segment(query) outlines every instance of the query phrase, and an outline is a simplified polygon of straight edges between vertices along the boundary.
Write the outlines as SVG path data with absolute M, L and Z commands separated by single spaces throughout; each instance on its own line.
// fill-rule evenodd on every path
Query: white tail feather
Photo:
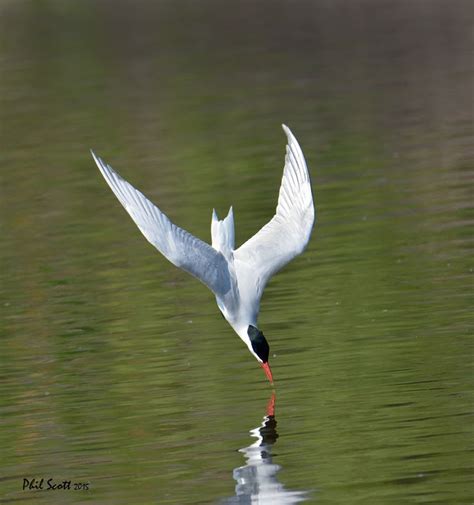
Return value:
M 231 206 L 227 216 L 224 220 L 219 220 L 214 208 L 213 210 L 211 227 L 212 245 L 213 248 L 225 254 L 233 250 L 235 245 L 234 228 L 233 210 Z

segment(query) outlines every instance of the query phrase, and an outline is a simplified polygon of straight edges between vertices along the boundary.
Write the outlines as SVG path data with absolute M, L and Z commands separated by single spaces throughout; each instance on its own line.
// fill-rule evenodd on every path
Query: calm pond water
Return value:
M 18 0 L 0 3 L 0 336 L 0 502 L 46 504 L 294 504 L 471 504 L 474 500 L 472 475 L 473 425 L 472 271 L 473 122 L 472 9 L 471 1 L 286 1 L 190 2 Z M 259 323 L 270 343 L 275 386 L 273 392 L 260 368 L 218 312 L 213 296 L 200 283 L 172 266 L 145 241 L 103 180 L 88 152 L 92 148 L 161 207 L 179 225 L 208 241 L 212 207 L 222 214 L 233 204 L 238 245 L 258 230 L 273 214 L 283 165 L 285 138 L 279 124 L 289 124 L 303 147 L 312 176 L 319 221 L 307 250 L 269 283 L 263 299 Z M 24 479 L 39 487 L 41 477 L 57 484 L 71 480 L 71 489 L 23 490 Z

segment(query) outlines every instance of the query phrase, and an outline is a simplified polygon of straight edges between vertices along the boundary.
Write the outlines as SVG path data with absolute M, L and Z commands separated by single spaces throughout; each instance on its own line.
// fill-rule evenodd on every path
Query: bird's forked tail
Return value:
M 212 247 L 225 255 L 234 249 L 235 244 L 234 227 L 233 210 L 231 205 L 227 216 L 224 220 L 219 220 L 214 208 L 213 210 L 211 227 Z

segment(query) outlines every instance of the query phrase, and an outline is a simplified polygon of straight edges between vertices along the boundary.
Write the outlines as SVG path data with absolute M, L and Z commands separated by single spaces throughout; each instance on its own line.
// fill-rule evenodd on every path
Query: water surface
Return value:
M 0 377 L 0 499 L 2 503 L 196 504 L 249 502 L 275 493 L 267 503 L 378 504 L 469 504 L 474 500 L 472 481 L 472 208 L 473 154 L 471 2 L 350 2 L 196 2 L 96 1 L 66 2 L 21 0 L 0 5 L 0 266 Z M 302 145 L 312 176 L 319 221 L 307 251 L 271 281 L 263 298 L 259 323 L 270 343 L 275 386 L 274 412 L 266 410 L 273 394 L 261 369 L 219 314 L 212 295 L 201 284 L 172 266 L 146 242 L 102 179 L 88 153 L 92 148 L 155 202 L 176 224 L 209 241 L 212 207 L 222 215 L 234 205 L 237 244 L 242 243 L 273 215 L 285 155 L 282 121 L 290 126 Z M 87 484 L 89 490 L 22 490 L 24 477 Z

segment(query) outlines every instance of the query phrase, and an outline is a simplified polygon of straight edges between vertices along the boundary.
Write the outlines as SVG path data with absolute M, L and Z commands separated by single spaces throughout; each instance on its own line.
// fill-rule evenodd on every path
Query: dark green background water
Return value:
M 472 475 L 473 424 L 472 273 L 473 122 L 472 5 L 470 1 L 171 1 L 4 1 L 0 3 L 0 413 L 0 503 L 174 504 L 251 503 L 235 479 L 247 472 L 254 480 L 254 503 L 294 503 L 303 497 L 320 504 L 466 504 L 474 502 Z M 222 214 L 234 205 L 237 243 L 242 243 L 271 217 L 276 203 L 284 156 L 283 121 L 291 127 L 302 145 L 313 179 L 319 221 L 306 252 L 272 280 L 264 295 L 259 323 L 270 342 L 276 387 L 276 410 L 260 448 L 237 451 L 259 441 L 248 432 L 261 424 L 272 392 L 260 368 L 218 312 L 212 295 L 201 284 L 172 266 L 145 241 L 102 179 L 88 152 L 92 147 L 181 226 L 209 241 L 212 207 Z M 24 477 L 88 482 L 90 491 L 22 491 Z M 263 479 L 266 471 L 276 493 L 265 501 Z

